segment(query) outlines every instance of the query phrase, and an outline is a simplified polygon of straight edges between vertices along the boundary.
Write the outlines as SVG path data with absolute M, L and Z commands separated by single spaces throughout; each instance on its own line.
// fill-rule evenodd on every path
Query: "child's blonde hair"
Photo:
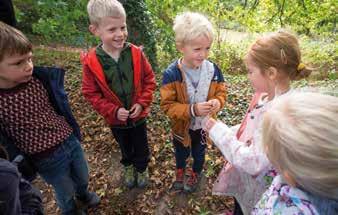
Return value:
M 32 51 L 32 44 L 22 32 L 0 21 L 0 61 L 2 61 L 5 56 L 11 56 L 17 54 L 23 55 L 28 53 Z
M 195 39 L 196 38 L 202 35 L 207 37 L 210 41 L 213 41 L 213 28 L 211 22 L 203 15 L 199 13 L 191 12 L 186 12 L 176 16 L 174 23 L 173 29 L 175 33 L 175 39 L 177 48 L 178 47 L 182 47 L 185 43 Z
M 126 17 L 126 14 L 123 6 L 119 1 L 115 0 L 90 0 L 87 5 L 87 10 L 89 18 L 91 24 L 98 25 L 101 19 L 105 17 L 112 17 L 117 18 Z
M 245 58 L 251 58 L 260 69 L 264 73 L 268 68 L 273 67 L 277 69 L 279 73 L 282 73 L 288 77 L 292 80 L 299 80 L 305 78 L 309 76 L 312 70 L 304 65 L 301 61 L 301 53 L 299 45 L 298 40 L 294 35 L 284 30 L 281 30 L 277 32 L 270 33 L 257 39 L 251 46 Z
M 291 178 L 295 180 L 297 186 L 312 193 L 328 198 L 338 199 L 338 98 L 336 97 L 317 93 L 310 93 L 299 92 L 283 97 L 276 100 L 271 108 L 267 111 L 263 121 L 263 146 L 271 163 L 282 173 L 287 173 Z

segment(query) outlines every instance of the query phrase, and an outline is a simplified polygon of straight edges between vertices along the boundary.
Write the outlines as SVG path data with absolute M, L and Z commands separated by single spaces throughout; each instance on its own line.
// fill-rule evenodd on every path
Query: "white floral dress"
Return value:
M 320 214 L 312 203 L 310 199 L 307 194 L 298 188 L 289 186 L 288 184 L 284 182 L 282 177 L 279 175 L 274 178 L 274 179 L 270 187 L 262 196 L 262 197 L 256 205 L 251 214 L 268 215 L 274 214 L 281 215 L 283 214 L 288 215 L 315 215 Z

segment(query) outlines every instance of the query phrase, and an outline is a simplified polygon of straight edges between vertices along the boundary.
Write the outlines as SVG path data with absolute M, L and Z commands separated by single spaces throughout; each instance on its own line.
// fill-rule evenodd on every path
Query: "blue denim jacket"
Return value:
M 49 96 L 50 101 L 56 112 L 58 114 L 65 117 L 66 120 L 73 130 L 73 134 L 81 141 L 81 135 L 79 126 L 76 121 L 71 111 L 67 95 L 64 88 L 64 78 L 65 72 L 62 68 L 48 67 L 34 67 L 33 76 L 40 80 L 47 91 Z M 10 160 L 13 160 L 18 154 L 22 154 L 16 146 L 12 142 L 10 138 L 0 129 L 0 144 L 4 145 L 4 146 L 8 152 Z M 24 177 L 26 175 L 23 173 Z

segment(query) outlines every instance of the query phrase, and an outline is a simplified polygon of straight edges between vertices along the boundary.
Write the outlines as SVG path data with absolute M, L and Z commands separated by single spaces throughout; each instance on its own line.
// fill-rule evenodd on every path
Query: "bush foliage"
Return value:
M 337 47 L 335 43 L 336 37 L 337 1 L 331 0 L 314 1 L 310 0 L 216 0 L 163 0 L 159 1 L 149 0 L 119 0 L 124 4 L 128 16 L 129 40 L 138 45 L 143 45 L 150 61 L 155 68 L 160 67 L 156 71 L 164 69 L 171 61 L 179 56 L 175 47 L 174 38 L 172 27 L 174 17 L 179 13 L 189 10 L 206 14 L 214 24 L 216 37 L 212 49 L 211 59 L 219 64 L 222 70 L 232 74 L 245 73 L 245 69 L 242 60 L 243 55 L 247 49 L 249 43 L 261 32 L 273 31 L 282 28 L 288 28 L 300 35 L 304 56 L 304 61 L 312 65 L 325 77 L 336 78 Z M 88 20 L 86 10 L 87 0 L 14 0 L 20 28 L 26 33 L 30 33 L 42 39 L 44 43 L 62 43 L 87 48 L 98 42 L 88 31 Z M 242 40 L 238 40 L 233 44 L 225 33 L 225 29 L 248 35 Z
M 19 23 L 19 28 L 23 29 L 26 32 L 40 36 L 44 42 L 51 43 L 60 43 L 87 48 L 97 44 L 99 42 L 89 33 L 88 28 L 89 24 L 86 7 L 88 0 L 14 0 L 15 7 L 17 8 L 17 15 Z M 129 41 L 138 45 L 142 45 L 152 65 L 156 68 L 156 47 L 155 38 L 153 34 L 153 25 L 146 4 L 141 0 L 121 0 L 120 2 L 123 4 L 126 10 L 129 35 Z

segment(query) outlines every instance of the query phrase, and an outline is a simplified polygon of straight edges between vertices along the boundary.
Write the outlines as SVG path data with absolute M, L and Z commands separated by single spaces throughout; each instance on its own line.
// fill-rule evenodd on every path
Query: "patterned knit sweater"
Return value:
M 72 129 L 63 117 L 57 114 L 50 103 L 47 92 L 40 81 L 34 77 L 27 83 L 19 85 L 11 89 L 0 89 L 0 129 L 5 131 L 14 141 L 15 144 L 19 149 L 28 154 L 36 154 L 50 149 L 61 143 L 72 133 Z

